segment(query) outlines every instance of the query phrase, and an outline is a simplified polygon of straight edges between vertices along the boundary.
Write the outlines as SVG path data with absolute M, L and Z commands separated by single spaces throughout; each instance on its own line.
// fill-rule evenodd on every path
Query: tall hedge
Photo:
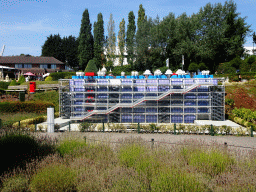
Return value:
M 10 102 L 0 102 L 0 113 L 6 113 L 27 112 L 40 113 L 44 113 L 46 112 L 48 107 L 52 106 L 52 107 L 56 106 L 54 104 L 50 102 L 40 101 L 29 101 L 21 102 L 17 101 L 14 101 Z

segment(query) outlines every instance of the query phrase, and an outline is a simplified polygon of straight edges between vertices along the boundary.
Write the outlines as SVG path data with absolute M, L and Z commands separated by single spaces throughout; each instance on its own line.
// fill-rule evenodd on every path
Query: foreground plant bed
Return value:
M 80 137 L 81 140 L 81 134 L 74 135 L 64 134 L 55 147 L 61 146 L 61 150 L 56 150 L 55 154 L 49 155 L 42 160 L 27 164 L 27 168 L 13 173 L 7 174 L 2 178 L 3 183 L 1 191 L 12 191 L 17 188 L 26 191 L 243 191 L 246 185 L 246 191 L 255 191 L 256 173 L 256 150 L 249 153 L 243 153 L 228 149 L 224 146 L 215 143 L 209 144 L 199 140 L 186 140 L 178 143 L 180 145 L 171 145 L 163 144 L 152 147 L 151 143 L 146 142 L 140 138 L 131 137 L 119 140 L 118 143 L 99 142 L 103 138 L 91 138 L 77 142 Z

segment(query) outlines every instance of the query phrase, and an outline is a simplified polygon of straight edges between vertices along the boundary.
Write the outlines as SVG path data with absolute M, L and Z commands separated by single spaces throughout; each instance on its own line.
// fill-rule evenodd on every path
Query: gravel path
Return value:
M 151 141 L 152 138 L 157 143 L 165 142 L 172 143 L 174 143 L 181 142 L 185 140 L 191 139 L 196 140 L 201 140 L 208 144 L 212 144 L 210 143 L 215 142 L 225 145 L 224 144 L 225 141 L 230 148 L 242 149 L 241 150 L 249 148 L 255 148 L 256 150 L 256 137 L 252 137 L 224 136 L 219 136 L 197 135 L 183 135 L 161 134 L 148 134 L 126 133 L 113 133 L 105 132 L 107 133 L 97 132 L 88 132 L 84 133 L 78 132 L 66 132 L 64 133 L 38 133 L 41 135 L 47 135 L 51 137 L 65 137 L 69 136 L 74 137 L 82 137 L 86 136 L 87 139 L 95 139 L 99 140 L 104 141 L 116 142 L 126 138 L 131 138 L 131 137 L 135 138 L 139 137 L 146 141 Z M 235 146 L 242 146 L 240 147 L 233 147 Z

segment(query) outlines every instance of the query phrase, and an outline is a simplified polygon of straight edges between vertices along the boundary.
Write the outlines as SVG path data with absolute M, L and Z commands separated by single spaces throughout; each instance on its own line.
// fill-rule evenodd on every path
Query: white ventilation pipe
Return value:
M 54 108 L 52 107 L 48 108 L 47 109 L 47 132 L 49 133 L 53 133 L 54 131 Z

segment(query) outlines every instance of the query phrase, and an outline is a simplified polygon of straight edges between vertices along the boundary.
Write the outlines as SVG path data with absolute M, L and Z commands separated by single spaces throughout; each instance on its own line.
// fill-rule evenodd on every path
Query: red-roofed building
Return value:
M 58 60 L 53 57 L 36 57 L 28 55 L 23 55 L 25 56 L 0 56 L 0 65 L 14 68 L 20 70 L 21 73 L 31 72 L 37 75 L 42 75 L 46 73 L 50 73 L 60 71 L 65 71 L 65 64 L 62 62 Z

